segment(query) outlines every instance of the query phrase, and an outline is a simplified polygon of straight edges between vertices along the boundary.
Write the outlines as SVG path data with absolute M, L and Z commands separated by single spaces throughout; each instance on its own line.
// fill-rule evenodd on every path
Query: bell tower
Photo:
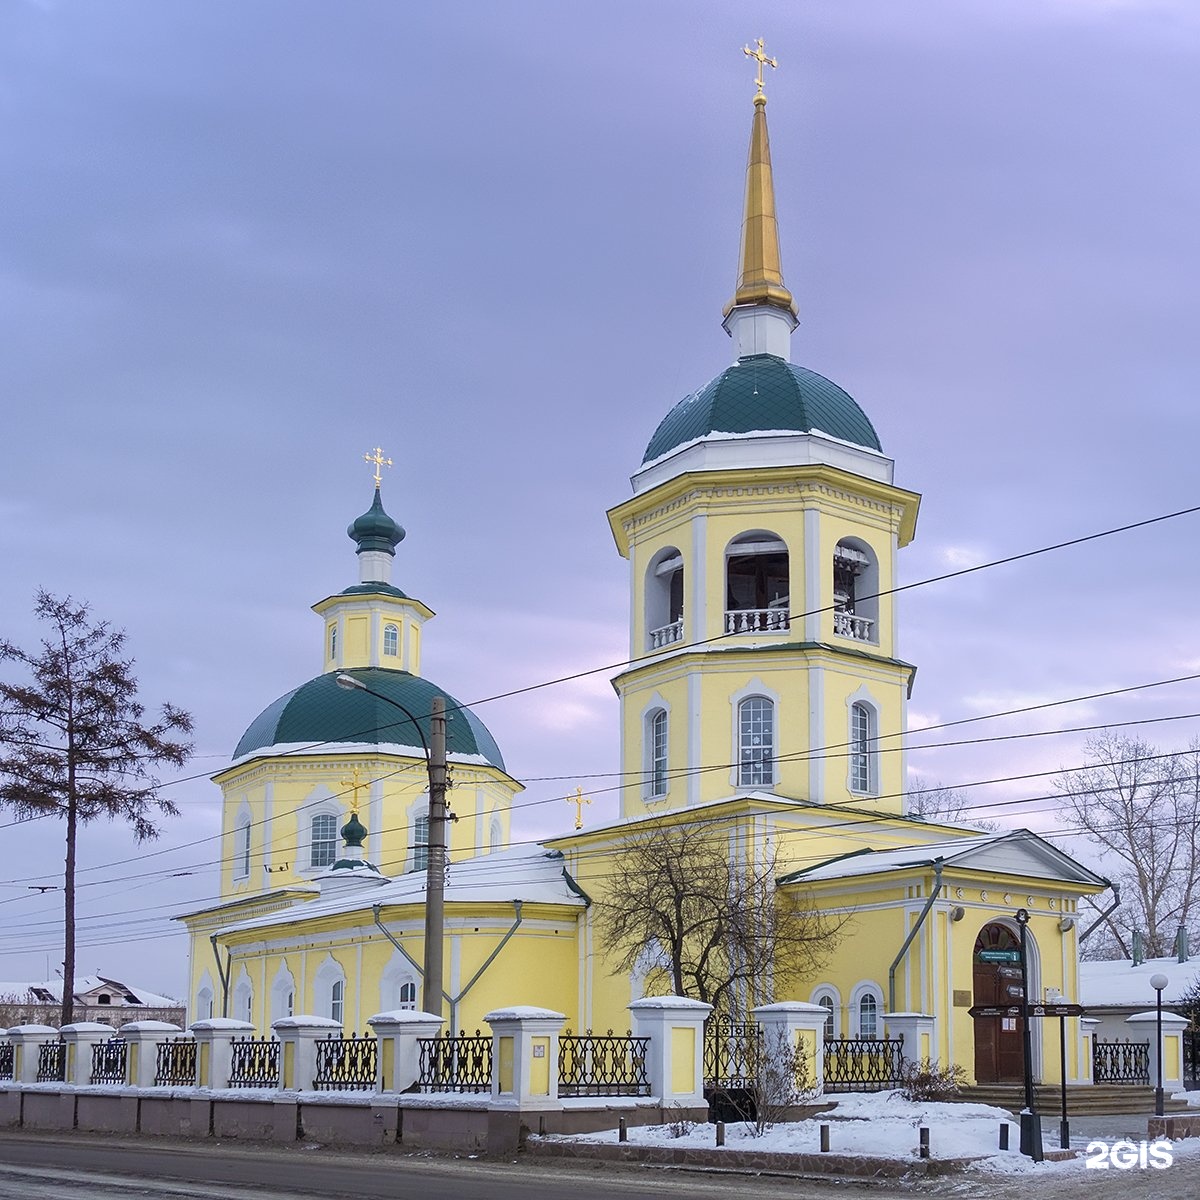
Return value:
M 694 806 L 743 793 L 769 793 L 798 800 L 900 813 L 904 776 L 900 738 L 914 668 L 896 655 L 895 556 L 914 536 L 919 497 L 893 484 L 893 468 L 867 415 L 842 387 L 789 359 L 797 308 L 783 277 L 762 76 L 765 57 L 761 41 L 750 55 L 759 61 L 758 91 L 754 98 L 738 278 L 722 324 L 736 346 L 737 362 L 674 406 L 657 428 L 632 479 L 633 496 L 608 512 L 615 541 L 631 570 L 630 666 L 614 680 L 622 708 L 623 816 Z

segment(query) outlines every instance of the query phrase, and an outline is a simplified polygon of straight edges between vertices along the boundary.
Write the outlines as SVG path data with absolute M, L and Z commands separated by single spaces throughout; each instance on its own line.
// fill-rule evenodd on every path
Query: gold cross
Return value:
M 766 55 L 764 51 L 764 39 L 758 38 L 756 42 L 756 49 L 752 49 L 748 46 L 743 47 L 744 54 L 757 60 L 757 93 L 762 95 L 764 86 L 763 71 L 763 66 L 768 65 L 774 69 L 778 66 L 777 60 Z
M 343 780 L 339 782 L 339 786 L 350 789 L 352 793 L 352 802 L 351 809 L 356 814 L 359 810 L 358 796 L 359 790 L 367 785 L 360 782 L 360 773 L 359 769 L 356 765 L 352 771 L 352 778 L 347 780 Z
M 567 802 L 576 805 L 576 814 L 575 829 L 583 829 L 582 811 L 583 805 L 589 805 L 592 803 L 591 799 L 584 796 L 582 792 L 582 788 L 577 786 L 576 793 L 574 797 L 569 796 L 565 798 Z
M 389 467 L 393 466 L 393 460 L 390 458 L 384 458 L 381 447 L 376 447 L 373 454 L 364 454 L 364 462 L 375 465 L 374 480 L 377 490 L 381 484 L 381 468 L 385 466 Z

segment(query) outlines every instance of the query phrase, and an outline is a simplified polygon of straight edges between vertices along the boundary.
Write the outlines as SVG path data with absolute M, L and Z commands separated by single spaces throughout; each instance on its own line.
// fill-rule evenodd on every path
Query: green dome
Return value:
M 387 743 L 419 747 L 422 741 L 403 711 L 363 690 L 338 688 L 336 674 L 346 673 L 409 710 L 418 723 L 427 746 L 430 738 L 430 717 L 433 696 L 442 694 L 447 705 L 447 755 L 479 756 L 498 769 L 505 770 L 504 761 L 495 740 L 479 718 L 434 683 L 404 671 L 358 667 L 344 672 L 330 672 L 316 677 L 273 702 L 252 722 L 234 750 L 234 760 L 275 746 L 318 745 L 324 743 L 380 744 Z
M 882 448 L 870 420 L 849 394 L 825 377 L 772 355 L 761 354 L 744 357 L 698 391 L 684 398 L 663 419 L 648 446 L 642 462 L 646 464 L 685 444 L 713 435 L 742 435 L 758 432 L 818 432 L 877 451 Z
M 381 551 L 394 555 L 395 546 L 407 535 L 404 529 L 383 510 L 380 491 L 377 486 L 370 509 L 349 525 L 347 531 L 348 536 L 358 544 L 358 551 Z

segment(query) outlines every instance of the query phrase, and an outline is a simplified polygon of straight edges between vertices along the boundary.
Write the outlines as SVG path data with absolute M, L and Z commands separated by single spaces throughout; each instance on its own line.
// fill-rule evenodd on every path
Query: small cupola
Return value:
M 396 545 L 406 537 L 406 530 L 383 509 L 380 488 L 377 483 L 371 507 L 348 526 L 347 534 L 356 544 L 360 567 L 360 581 L 390 583 L 391 561 L 394 557 Z

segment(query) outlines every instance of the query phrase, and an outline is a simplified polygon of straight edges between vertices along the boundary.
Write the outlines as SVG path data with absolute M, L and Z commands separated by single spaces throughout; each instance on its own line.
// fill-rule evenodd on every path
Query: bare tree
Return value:
M 819 966 L 836 944 L 843 918 L 822 915 L 810 898 L 776 891 L 778 848 L 749 845 L 743 855 L 730 849 L 729 828 L 692 822 L 680 824 L 658 823 L 633 835 L 614 856 L 614 869 L 594 907 L 600 935 L 613 955 L 614 972 L 645 970 L 647 991 L 668 991 L 707 1002 L 717 1011 L 732 1012 L 743 1004 L 770 1002 L 776 979 L 797 977 Z
M 1055 784 L 1065 797 L 1067 821 L 1103 853 L 1101 868 L 1121 889 L 1123 904 L 1107 920 L 1112 945 L 1125 958 L 1131 955 L 1133 931 L 1143 932 L 1147 956 L 1156 957 L 1170 953 L 1178 927 L 1194 922 L 1200 886 L 1200 742 L 1179 753 L 1163 753 L 1152 745 L 1108 731 L 1087 741 L 1085 769 L 1064 772 Z
M 934 823 L 967 824 L 986 831 L 996 831 L 1002 828 L 997 821 L 975 817 L 969 799 L 963 792 L 938 782 L 909 790 L 906 797 L 905 813 L 909 818 Z
M 153 814 L 178 815 L 175 803 L 160 795 L 151 768 L 159 764 L 182 765 L 191 753 L 190 742 L 178 739 L 193 729 L 189 714 L 167 703 L 156 721 L 145 722 L 132 660 L 121 657 L 126 637 L 103 622 L 93 622 L 88 605 L 38 591 L 34 612 L 49 629 L 35 653 L 0 639 L 0 661 L 16 662 L 26 669 L 27 683 L 0 682 L 0 803 L 29 818 L 56 814 L 66 818 L 66 846 L 64 882 L 64 959 L 61 1022 L 72 1021 L 75 966 L 75 877 L 78 827 L 100 816 L 128 821 L 138 842 L 159 836 Z

